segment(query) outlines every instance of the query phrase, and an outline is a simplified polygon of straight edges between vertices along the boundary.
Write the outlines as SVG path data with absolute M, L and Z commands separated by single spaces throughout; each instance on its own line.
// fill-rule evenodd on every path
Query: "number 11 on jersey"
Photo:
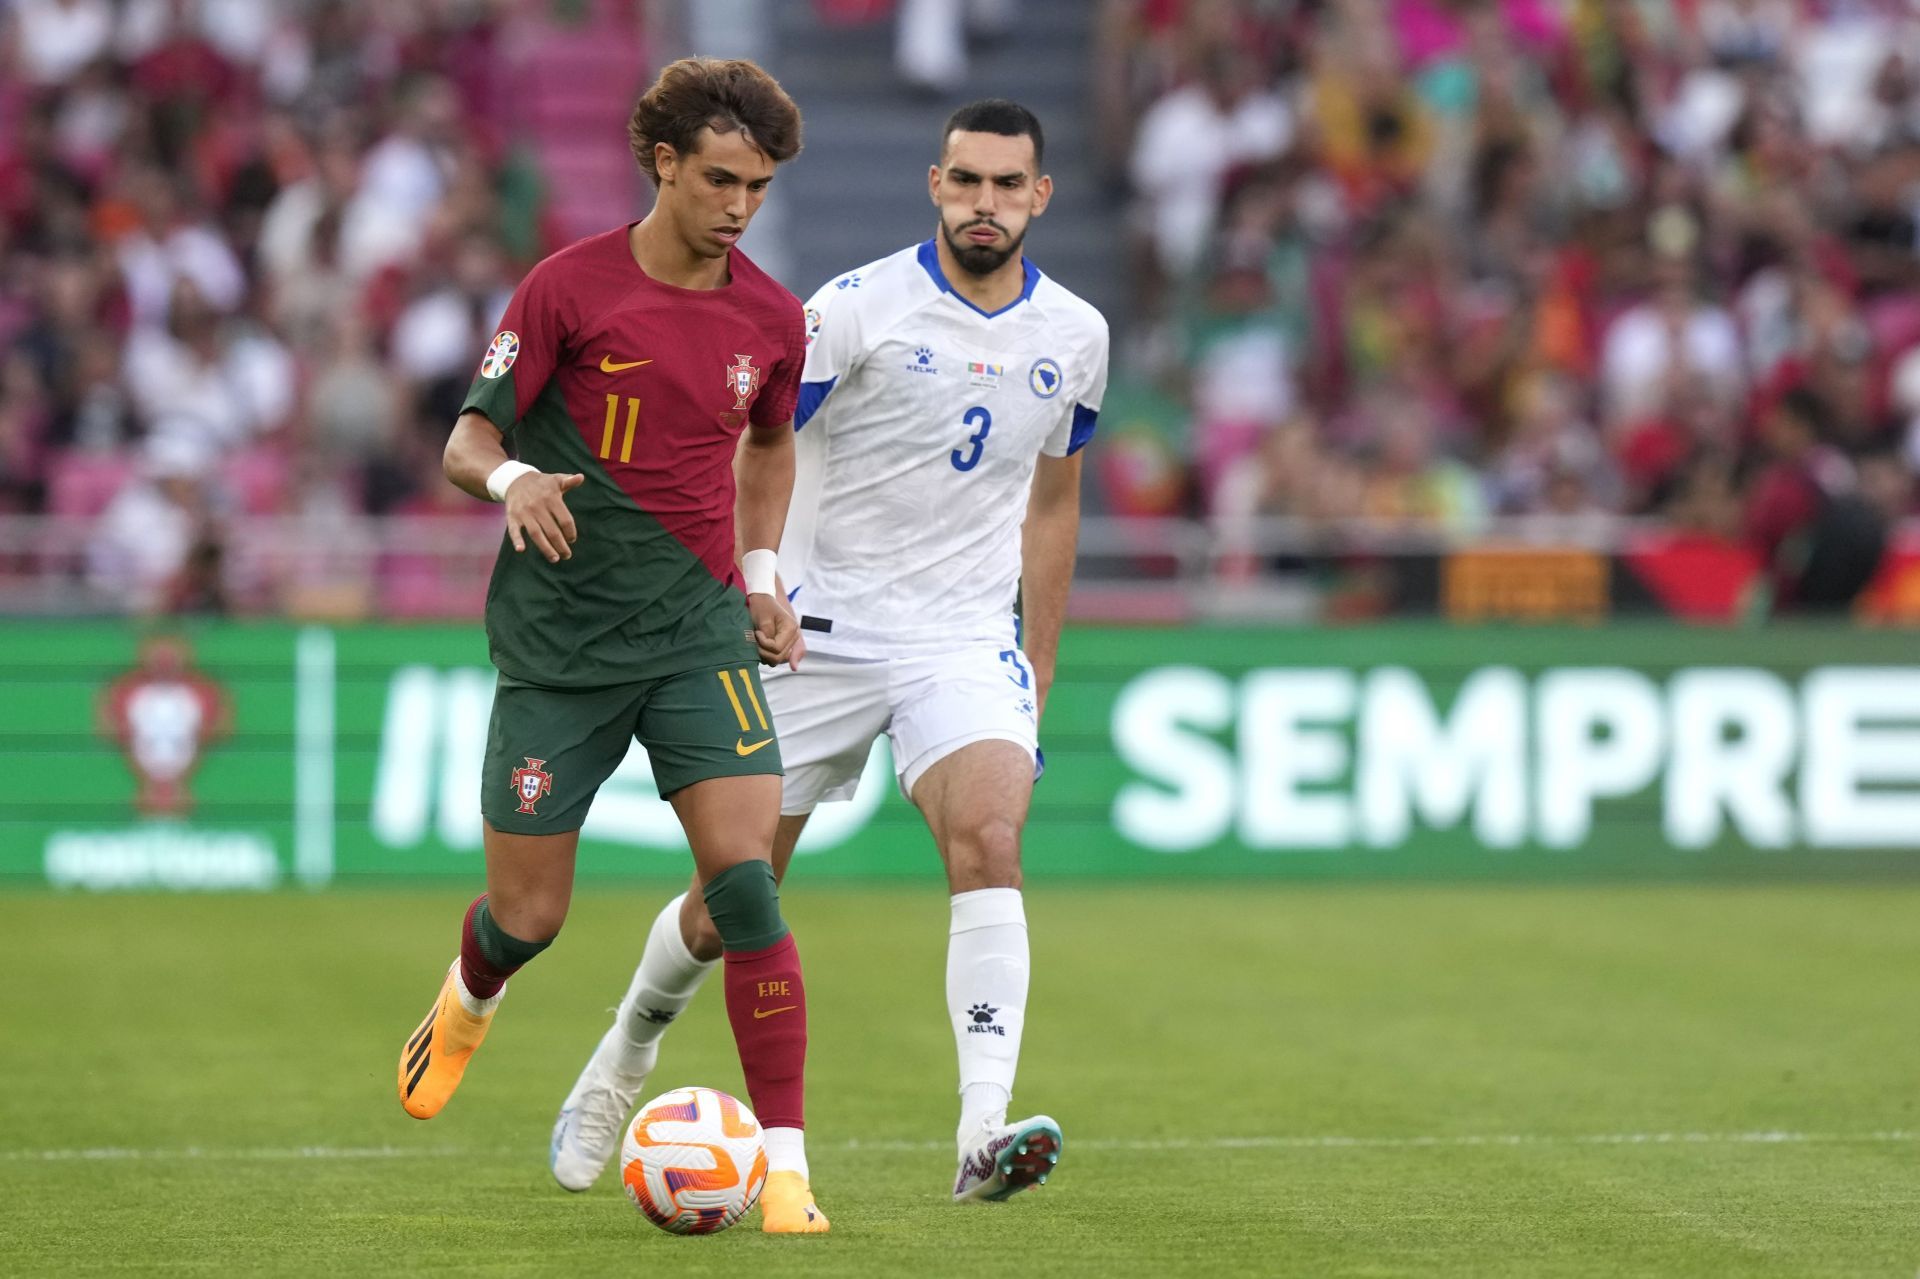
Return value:
M 619 454 L 619 462 L 630 463 L 640 407 L 640 397 L 626 397 L 626 416 Z M 602 438 L 598 454 L 601 460 L 611 460 L 617 414 L 621 397 L 613 393 L 606 393 L 606 409 Z

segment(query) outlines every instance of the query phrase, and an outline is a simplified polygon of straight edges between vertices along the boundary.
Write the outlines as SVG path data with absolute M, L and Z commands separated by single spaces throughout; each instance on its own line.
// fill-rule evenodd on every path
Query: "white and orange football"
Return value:
M 714 1089 L 695 1087 L 671 1090 L 642 1106 L 629 1125 L 621 1151 L 622 1180 L 628 1195 L 640 1212 L 657 1227 L 675 1234 L 711 1234 L 731 1227 L 756 1204 L 768 1174 L 761 1126 L 748 1108 L 734 1097 Z

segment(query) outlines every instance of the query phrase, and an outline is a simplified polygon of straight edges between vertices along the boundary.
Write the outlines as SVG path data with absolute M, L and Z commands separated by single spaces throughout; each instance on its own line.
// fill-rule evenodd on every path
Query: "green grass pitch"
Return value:
M 1004 1205 L 950 1205 L 953 1052 L 941 994 L 946 908 L 938 887 L 810 888 L 800 879 L 785 899 L 807 962 L 812 1008 L 810 1131 L 815 1187 L 836 1228 L 827 1239 L 766 1238 L 749 1222 L 713 1239 L 672 1239 L 644 1223 L 609 1177 L 582 1197 L 553 1187 L 544 1160 L 551 1117 L 621 990 L 663 888 L 583 890 L 561 942 L 520 978 L 458 1098 L 431 1124 L 406 1119 L 394 1099 L 394 1057 L 449 961 L 465 893 L 451 889 L 213 898 L 0 896 L 0 1272 L 217 1274 L 1130 1275 L 1896 1275 L 1920 1268 L 1920 887 L 1364 887 L 1043 885 L 1028 891 L 1036 976 L 1016 1106 L 1052 1112 L 1067 1131 L 1066 1158 L 1049 1186 Z M 655 1084 L 741 1087 L 716 982 L 669 1036 Z

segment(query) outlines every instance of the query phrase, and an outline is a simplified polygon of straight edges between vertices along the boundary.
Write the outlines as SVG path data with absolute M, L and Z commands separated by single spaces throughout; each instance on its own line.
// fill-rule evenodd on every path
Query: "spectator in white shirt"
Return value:
M 1153 245 L 1158 266 L 1171 277 L 1183 278 L 1195 267 L 1214 227 L 1226 177 L 1234 169 L 1279 157 L 1293 138 L 1293 116 L 1280 96 L 1261 85 L 1259 65 L 1235 46 L 1213 48 L 1202 58 L 1199 80 L 1162 97 L 1149 108 L 1140 125 L 1131 160 L 1132 179 L 1142 198 L 1140 213 Z

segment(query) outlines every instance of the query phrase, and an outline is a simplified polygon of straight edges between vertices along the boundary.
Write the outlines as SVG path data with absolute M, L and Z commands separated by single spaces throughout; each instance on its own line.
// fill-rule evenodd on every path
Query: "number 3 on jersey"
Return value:
M 990 412 L 983 407 L 976 406 L 967 410 L 963 417 L 963 425 L 976 426 L 978 430 L 965 441 L 972 449 L 963 456 L 960 449 L 951 450 L 950 459 L 954 469 L 963 472 L 971 471 L 979 462 L 991 428 L 992 420 Z

